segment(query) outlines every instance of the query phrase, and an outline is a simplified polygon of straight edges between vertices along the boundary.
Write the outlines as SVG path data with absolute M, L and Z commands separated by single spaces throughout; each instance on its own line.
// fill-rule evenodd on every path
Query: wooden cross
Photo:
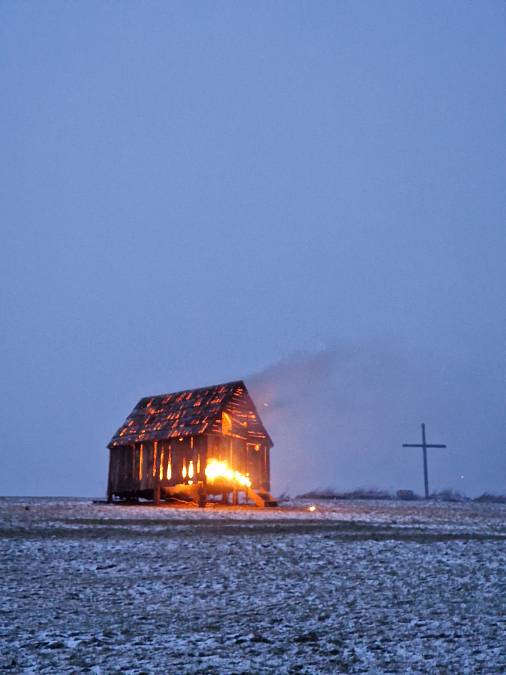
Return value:
M 428 444 L 426 441 L 425 424 L 423 423 L 421 424 L 422 432 L 422 444 L 403 444 L 402 448 L 403 447 L 411 447 L 422 448 L 423 452 L 424 479 L 425 493 L 425 498 L 429 499 L 428 467 L 427 456 L 427 448 L 446 448 L 447 446 L 443 444 Z

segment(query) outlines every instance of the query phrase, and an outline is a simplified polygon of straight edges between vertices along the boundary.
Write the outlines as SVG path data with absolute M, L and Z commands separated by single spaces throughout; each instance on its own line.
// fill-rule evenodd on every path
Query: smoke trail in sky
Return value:
M 506 492 L 506 477 L 504 411 L 504 370 L 482 360 L 462 362 L 453 357 L 416 353 L 390 345 L 369 343 L 355 346 L 335 346 L 318 352 L 295 354 L 248 378 L 247 383 L 275 444 L 272 454 L 273 489 L 278 492 L 288 489 L 292 495 L 310 488 L 333 487 L 339 489 L 350 489 L 361 486 L 391 489 L 407 488 L 423 492 L 421 450 L 401 448 L 403 442 L 420 442 L 420 422 L 426 422 L 429 441 L 447 443 L 449 449 L 429 451 L 429 475 L 432 489 L 454 488 L 472 495 L 485 491 Z

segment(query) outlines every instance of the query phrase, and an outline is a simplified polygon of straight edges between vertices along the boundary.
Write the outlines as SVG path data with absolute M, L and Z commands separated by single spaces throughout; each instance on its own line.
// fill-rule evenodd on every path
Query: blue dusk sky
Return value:
M 470 493 L 506 492 L 505 355 L 506 305 L 506 4 L 500 0 L 452 1 L 118 2 L 3 2 L 0 7 L 1 160 L 0 319 L 1 413 L 0 494 L 104 495 L 110 437 L 141 396 L 245 377 L 273 437 L 273 490 L 365 486 L 422 489 L 419 451 L 400 449 L 402 442 L 417 442 L 423 420 L 433 442 L 448 442 L 448 449 L 430 453 L 432 487 L 450 487 Z

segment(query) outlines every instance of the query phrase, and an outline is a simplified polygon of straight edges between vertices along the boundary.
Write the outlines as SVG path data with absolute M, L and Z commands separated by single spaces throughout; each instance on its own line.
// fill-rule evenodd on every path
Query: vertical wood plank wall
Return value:
M 253 444 L 239 438 L 212 434 L 208 436 L 186 437 L 181 441 L 177 439 L 156 442 L 156 455 L 154 442 L 138 443 L 134 445 L 113 447 L 110 451 L 109 471 L 107 492 L 109 499 L 114 493 L 129 492 L 150 492 L 158 485 L 174 485 L 190 481 L 188 477 L 183 479 L 183 464 L 189 470 L 189 462 L 193 461 L 194 481 L 205 481 L 205 469 L 208 457 L 227 462 L 229 466 L 250 477 L 254 489 L 270 489 L 269 481 L 270 469 L 269 448 L 263 444 Z M 171 467 L 171 477 L 167 477 L 169 462 Z

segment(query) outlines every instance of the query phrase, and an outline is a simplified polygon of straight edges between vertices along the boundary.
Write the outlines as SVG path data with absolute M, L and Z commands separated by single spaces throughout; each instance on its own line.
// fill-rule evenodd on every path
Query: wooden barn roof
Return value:
M 239 380 L 227 383 L 195 389 L 191 389 L 155 396 L 142 398 L 110 441 L 108 447 L 133 444 L 139 442 L 198 435 L 215 430 L 217 422 L 231 400 L 243 395 L 248 398 L 254 411 L 255 409 L 243 381 Z M 256 426 L 261 428 L 266 438 L 272 443 L 258 416 L 256 414 Z

